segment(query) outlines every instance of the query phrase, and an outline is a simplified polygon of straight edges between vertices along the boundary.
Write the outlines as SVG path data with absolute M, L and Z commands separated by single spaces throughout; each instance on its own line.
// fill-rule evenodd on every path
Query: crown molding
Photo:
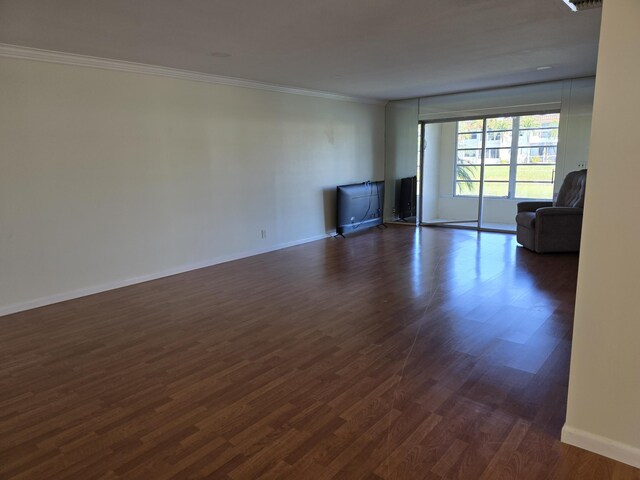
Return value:
M 383 105 L 387 102 L 374 99 L 343 95 L 327 92 L 267 83 L 237 78 L 197 72 L 166 67 L 89 56 L 32 48 L 0 43 L 0 57 L 4 57 L 37 61 L 118 71 L 141 74 L 167 77 L 213 84 L 232 86 L 282 93 L 315 97 L 333 100 L 379 105 Z

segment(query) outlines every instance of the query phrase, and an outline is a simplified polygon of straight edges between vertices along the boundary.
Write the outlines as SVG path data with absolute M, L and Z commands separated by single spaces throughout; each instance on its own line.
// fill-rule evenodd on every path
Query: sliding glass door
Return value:
M 421 184 L 422 188 L 421 223 L 429 225 L 437 225 L 476 229 L 479 227 L 480 175 L 482 144 L 482 134 L 477 132 L 457 132 L 459 122 L 421 124 L 423 128 Z M 464 166 L 460 168 L 452 163 L 458 147 L 465 149 L 461 154 L 465 156 Z M 459 184 L 459 179 L 468 181 Z
M 559 113 L 546 113 L 531 115 L 491 117 L 423 125 L 422 133 L 423 137 L 423 211 L 428 215 L 423 215 L 422 222 L 431 225 L 444 225 L 502 231 L 515 231 L 515 217 L 518 202 L 525 200 L 549 200 L 553 199 L 558 138 Z M 451 184 L 447 186 L 449 172 L 451 172 Z

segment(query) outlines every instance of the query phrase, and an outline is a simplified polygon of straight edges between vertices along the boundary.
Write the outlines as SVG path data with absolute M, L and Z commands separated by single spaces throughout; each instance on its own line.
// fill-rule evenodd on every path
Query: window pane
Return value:
M 539 147 L 534 147 L 518 148 L 518 157 L 517 162 L 520 164 L 556 164 L 557 146 L 541 146 Z
M 512 141 L 512 131 L 499 131 L 497 132 L 487 132 L 486 137 L 486 148 L 511 147 Z
M 457 164 L 475 164 L 479 165 L 481 162 L 481 149 L 475 150 L 458 150 L 457 155 Z
M 482 148 L 482 133 L 472 133 L 470 134 L 458 134 L 458 143 L 457 148 L 461 149 L 472 148 Z
M 552 114 L 533 115 L 521 116 L 520 119 L 520 129 L 539 128 L 547 128 L 552 127 L 557 128 L 559 125 L 559 121 L 560 113 L 554 113 Z
M 470 182 L 456 181 L 456 195 L 477 196 L 479 195 L 479 182 Z
M 552 182 L 554 179 L 555 165 L 518 165 L 516 173 L 516 181 L 527 181 Z
M 480 188 L 479 184 L 482 156 L 485 163 L 483 192 L 486 197 L 503 198 L 515 198 L 551 199 L 553 195 L 553 185 L 557 150 L 560 114 L 550 114 L 489 118 L 485 119 L 487 131 L 483 132 L 483 120 L 479 119 L 458 122 L 458 134 L 456 140 L 457 153 L 455 174 L 456 180 L 455 195 L 478 196 Z M 512 153 L 512 147 L 517 147 L 515 159 L 517 167 L 515 174 L 515 184 L 510 184 Z M 513 127 L 517 120 L 519 127 L 517 138 L 513 138 Z M 485 151 L 482 151 L 483 136 Z
M 513 125 L 513 117 L 499 117 L 497 118 L 491 118 L 487 119 L 487 131 L 498 130 L 511 130 Z
M 511 156 L 511 148 L 494 148 L 485 150 L 485 164 L 509 164 Z
M 480 166 L 466 165 L 458 165 L 456 168 L 456 180 L 463 181 L 476 180 L 480 180 Z
M 549 183 L 516 183 L 516 190 L 515 194 L 517 198 L 546 199 L 553 199 L 553 184 Z
M 485 166 L 484 172 L 484 176 L 485 180 L 496 180 L 509 181 L 510 165 L 494 165 L 492 166 Z
M 509 189 L 509 182 L 485 182 L 484 184 L 483 195 L 486 197 L 508 197 Z
M 483 126 L 483 119 L 478 119 L 474 120 L 462 121 L 458 122 L 458 133 L 473 132 L 482 132 Z
M 530 130 L 521 130 L 519 134 L 518 144 L 520 147 L 531 146 L 543 146 L 547 145 L 554 146 L 558 144 L 558 129 L 532 129 Z

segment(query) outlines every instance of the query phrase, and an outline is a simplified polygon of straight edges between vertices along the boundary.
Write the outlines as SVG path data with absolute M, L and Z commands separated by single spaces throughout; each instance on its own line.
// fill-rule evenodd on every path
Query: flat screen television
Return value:
M 417 176 L 412 177 L 402 178 L 400 182 L 400 193 L 399 206 L 398 210 L 400 219 L 405 219 L 409 217 L 416 217 L 416 202 Z
M 356 231 L 379 225 L 383 223 L 384 188 L 384 181 L 375 181 L 356 184 L 337 186 L 337 210 L 336 233 L 342 235 L 345 233 Z

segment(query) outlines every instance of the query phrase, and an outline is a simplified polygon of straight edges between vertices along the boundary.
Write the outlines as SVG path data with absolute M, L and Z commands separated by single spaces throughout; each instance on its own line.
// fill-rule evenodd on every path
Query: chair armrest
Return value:
M 528 202 L 519 202 L 517 205 L 517 213 L 526 212 L 533 212 L 541 208 L 548 207 L 552 207 L 553 202 L 547 201 L 542 202 L 542 201 L 535 202 L 533 201 Z
M 575 207 L 548 207 L 544 208 L 540 208 L 536 210 L 536 217 L 543 216 L 578 215 L 583 215 L 583 209 Z
M 583 217 L 583 208 L 561 207 L 539 208 L 535 214 L 536 220 L 535 224 L 536 246 L 536 251 L 546 252 L 557 251 L 578 251 L 580 242 Z

